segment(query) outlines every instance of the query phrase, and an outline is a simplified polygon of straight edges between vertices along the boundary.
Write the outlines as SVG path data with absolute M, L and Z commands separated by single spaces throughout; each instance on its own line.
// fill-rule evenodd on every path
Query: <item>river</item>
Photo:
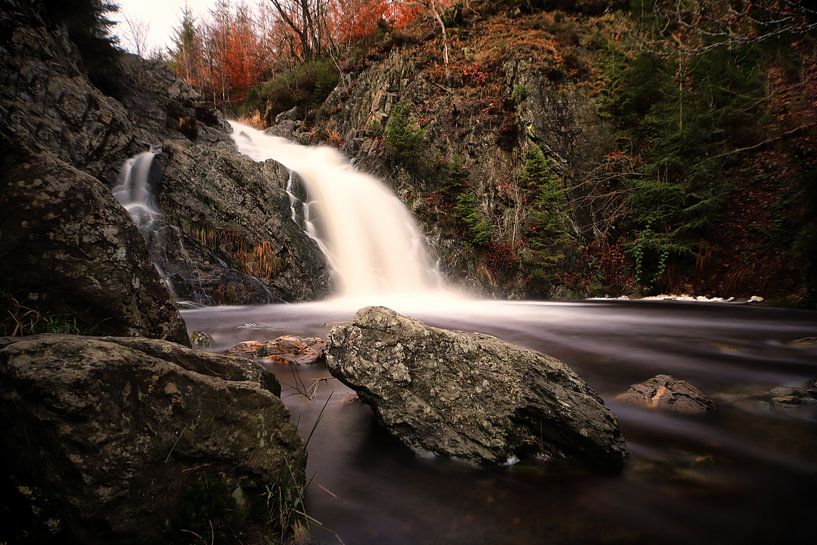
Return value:
M 358 545 L 482 544 L 486 545 L 635 544 L 816 544 L 815 518 L 817 511 L 817 430 L 814 407 L 791 411 L 746 398 L 772 387 L 797 385 L 817 375 L 817 349 L 790 347 L 790 340 L 817 335 L 817 313 L 746 305 L 602 301 L 559 303 L 464 301 L 401 301 L 396 309 L 440 327 L 483 332 L 563 359 L 599 393 L 618 418 L 631 455 L 621 474 L 598 475 L 572 465 L 526 460 L 509 467 L 473 467 L 443 459 L 423 457 L 400 444 L 379 427 L 370 409 L 358 400 L 321 365 L 295 368 L 273 366 L 283 387 L 282 398 L 306 437 L 325 403 L 330 400 L 309 444 L 307 509 L 326 529 L 312 524 L 312 536 L 318 543 Z M 315 303 L 244 307 L 213 307 L 183 311 L 188 326 L 214 335 L 213 351 L 223 350 L 243 340 L 272 338 L 281 334 L 325 336 L 333 323 L 351 319 L 356 304 L 328 301 Z M 692 382 L 720 404 L 717 413 L 694 417 L 621 405 L 613 399 L 630 385 L 664 372 Z M 316 393 L 311 400 L 304 390 Z

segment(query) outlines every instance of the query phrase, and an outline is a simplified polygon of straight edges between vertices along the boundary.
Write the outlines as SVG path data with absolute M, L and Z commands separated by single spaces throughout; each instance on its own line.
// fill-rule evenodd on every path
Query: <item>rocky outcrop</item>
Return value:
M 333 375 L 355 390 L 362 399 L 371 406 L 380 422 L 407 445 L 442 455 L 486 463 L 502 463 L 514 455 L 541 454 L 549 458 L 577 459 L 596 467 L 608 468 L 620 466 L 627 453 L 616 419 L 596 393 L 563 362 L 542 354 L 508 344 L 488 335 L 451 331 L 431 327 L 382 307 L 371 307 L 359 311 L 351 323 L 333 328 L 327 340 L 327 365 Z
M 159 203 L 163 214 L 157 229 L 163 239 L 153 252 L 154 258 L 169 277 L 178 298 L 206 303 L 243 304 L 266 302 L 300 301 L 320 298 L 328 292 L 328 271 L 316 245 L 291 218 L 289 198 L 285 190 L 288 172 L 275 162 L 258 163 L 239 155 L 230 141 L 198 146 L 181 140 L 167 143 L 156 160 L 162 169 Z
M 115 200 L 109 189 L 93 177 L 74 168 L 49 153 L 27 156 L 23 150 L 2 157 L 0 172 L 0 270 L 0 290 L 8 301 L 10 314 L 4 313 L 1 319 L 9 333 L 31 333 L 61 327 L 90 334 L 151 337 L 189 343 L 186 328 L 149 258 L 141 235 L 126 212 Z
M 716 405 L 700 390 L 686 381 L 662 374 L 641 383 L 633 385 L 624 393 L 617 396 L 616 400 L 624 403 L 642 406 L 653 409 L 661 409 L 688 414 L 704 414 L 716 410 Z
M 94 544 L 178 542 L 195 533 L 223 542 L 262 543 L 264 535 L 277 534 L 277 513 L 290 507 L 268 502 L 267 490 L 280 489 L 283 494 L 304 484 L 304 448 L 282 402 L 262 384 L 275 386 L 275 379 L 248 361 L 189 350 L 169 342 L 124 338 L 95 338 L 47 335 L 36 338 L 0 339 L 0 459 L 4 467 L 0 485 L 0 541 L 12 543 L 81 543 Z
M 151 259 L 170 277 L 177 298 L 206 303 L 260 303 L 320 298 L 327 290 L 328 278 L 318 247 L 292 222 L 285 188 L 288 173 L 281 167 L 258 165 L 240 156 L 235 150 L 220 114 L 192 89 L 159 63 L 122 53 L 116 66 L 117 92 L 99 90 L 90 80 L 81 54 L 61 22 L 54 19 L 45 3 L 38 1 L 0 5 L 0 26 L 7 30 L 0 41 L 0 144 L 31 154 L 47 152 L 75 168 L 113 187 L 124 161 L 154 145 L 163 144 L 165 151 L 155 162 L 151 177 L 163 214 L 153 232 L 146 234 Z
M 226 352 L 233 355 L 261 359 L 267 362 L 278 363 L 286 365 L 307 365 L 314 364 L 324 359 L 325 355 L 325 341 L 318 337 L 300 337 L 285 335 L 270 341 L 246 341 L 232 347 Z

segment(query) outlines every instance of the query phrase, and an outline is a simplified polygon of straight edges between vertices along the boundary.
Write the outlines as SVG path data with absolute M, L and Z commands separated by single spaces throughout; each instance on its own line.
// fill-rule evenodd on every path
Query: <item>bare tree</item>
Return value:
M 121 37 L 126 47 L 141 57 L 147 57 L 149 53 L 148 44 L 148 39 L 150 26 L 147 22 L 136 19 L 123 13 L 123 19 L 122 23 L 124 32 Z
M 282 20 L 298 39 L 298 49 L 290 42 L 291 53 L 302 60 L 309 60 L 323 55 L 327 46 L 331 46 L 331 37 L 327 23 L 328 0 L 270 0 L 280 16 Z
M 654 19 L 654 31 L 664 36 L 671 36 L 678 46 L 679 53 L 686 55 L 695 55 L 714 49 L 724 47 L 732 48 L 739 45 L 758 43 L 785 36 L 795 37 L 809 34 L 817 30 L 817 10 L 807 0 L 656 0 L 648 14 Z

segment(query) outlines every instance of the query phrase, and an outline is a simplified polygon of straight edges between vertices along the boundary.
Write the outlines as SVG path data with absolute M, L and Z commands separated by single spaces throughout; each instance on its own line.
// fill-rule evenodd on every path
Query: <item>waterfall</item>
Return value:
M 155 181 L 151 179 L 151 170 L 155 156 L 162 151 L 161 145 L 152 145 L 150 149 L 126 160 L 123 165 L 117 180 L 117 184 L 112 188 L 113 195 L 126 210 L 144 238 L 155 267 L 172 297 L 176 300 L 176 293 L 173 285 L 168 275 L 165 271 L 164 244 L 158 220 L 162 217 L 152 190 Z
M 150 150 L 139 154 L 126 160 L 119 175 L 117 182 L 112 191 L 115 197 L 128 212 L 136 225 L 145 236 L 159 215 L 158 206 L 151 191 L 150 182 L 150 171 L 155 156 L 161 152 L 161 146 L 151 146 Z
M 341 296 L 354 297 L 387 294 L 428 294 L 442 288 L 439 273 L 427 253 L 424 236 L 406 207 L 382 182 L 371 176 L 356 170 L 342 154 L 333 148 L 303 146 L 230 120 L 233 131 L 233 138 L 239 151 L 257 161 L 272 159 L 289 169 L 305 187 L 308 198 L 302 205 L 300 218 L 293 203 L 292 216 L 318 245 L 335 275 L 337 288 Z M 297 199 L 293 186 L 295 179 L 291 174 L 287 189 L 291 199 Z

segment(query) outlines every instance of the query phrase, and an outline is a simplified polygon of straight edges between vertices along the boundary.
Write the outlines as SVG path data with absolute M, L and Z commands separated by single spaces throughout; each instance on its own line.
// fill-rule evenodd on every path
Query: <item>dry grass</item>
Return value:
M 266 125 L 262 116 L 260 112 L 254 112 L 251 116 L 243 115 L 238 118 L 237 121 L 243 124 L 251 126 L 257 129 L 262 130 L 266 128 Z

